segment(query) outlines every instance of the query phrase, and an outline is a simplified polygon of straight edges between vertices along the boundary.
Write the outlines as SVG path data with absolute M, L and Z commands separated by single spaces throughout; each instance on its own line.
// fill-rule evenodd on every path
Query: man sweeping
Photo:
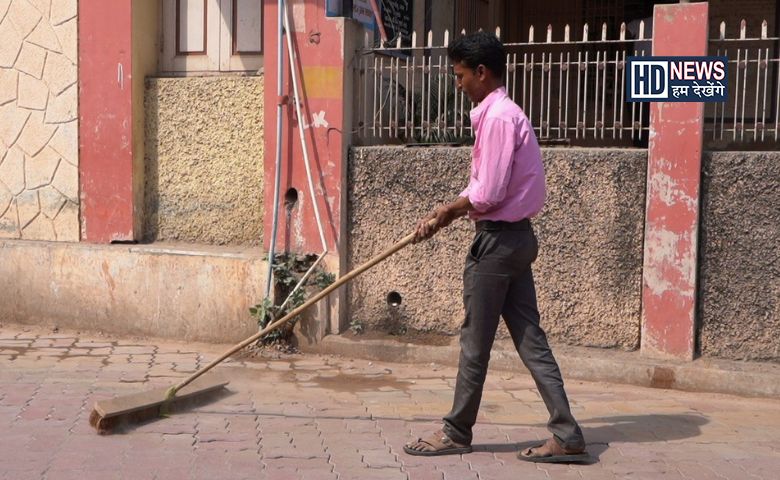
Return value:
M 477 106 L 470 114 L 476 137 L 469 184 L 455 201 L 437 208 L 418 223 L 415 242 L 426 240 L 464 214 L 475 221 L 476 233 L 467 257 L 464 274 L 464 291 L 465 319 L 461 329 L 459 366 L 452 410 L 444 417 L 442 429 L 406 445 L 404 449 L 407 454 L 427 456 L 471 453 L 472 428 L 476 421 L 492 347 L 500 316 L 505 321 L 519 355 L 531 374 L 549 412 L 548 428 L 554 436 L 542 444 L 519 452 L 518 459 L 536 462 L 574 462 L 587 460 L 584 437 L 570 410 L 560 371 L 541 327 L 531 266 L 538 254 L 538 243 L 529 221 L 542 210 L 545 198 L 545 180 L 540 149 L 533 128 L 522 110 L 507 95 L 503 82 L 506 54 L 504 47 L 494 35 L 480 32 L 457 39 L 447 51 L 453 63 L 458 89 L 464 91 Z

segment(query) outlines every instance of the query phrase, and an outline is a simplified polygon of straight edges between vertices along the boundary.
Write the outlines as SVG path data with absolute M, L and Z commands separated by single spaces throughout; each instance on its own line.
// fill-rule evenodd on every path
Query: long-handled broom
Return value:
M 185 401 L 191 401 L 195 397 L 215 392 L 223 388 L 228 382 L 216 376 L 209 379 L 197 379 L 233 354 L 254 342 L 266 334 L 302 313 L 335 290 L 400 250 L 413 241 L 416 233 L 411 233 L 388 249 L 342 277 L 306 302 L 286 315 L 240 343 L 229 349 L 216 359 L 181 382 L 171 387 L 158 389 L 103 401 L 97 401 L 90 416 L 90 424 L 101 434 L 110 433 L 119 425 L 146 420 L 157 417 L 169 411 L 174 404 Z

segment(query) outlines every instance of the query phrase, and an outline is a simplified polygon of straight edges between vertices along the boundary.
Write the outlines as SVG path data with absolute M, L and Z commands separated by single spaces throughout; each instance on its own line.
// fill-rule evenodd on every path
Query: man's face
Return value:
M 486 67 L 480 64 L 476 69 L 472 69 L 460 62 L 456 62 L 453 66 L 453 70 L 456 77 L 456 84 L 459 91 L 463 91 L 469 98 L 472 102 L 477 103 L 481 102 L 485 96 L 485 87 L 483 83 L 486 73 Z

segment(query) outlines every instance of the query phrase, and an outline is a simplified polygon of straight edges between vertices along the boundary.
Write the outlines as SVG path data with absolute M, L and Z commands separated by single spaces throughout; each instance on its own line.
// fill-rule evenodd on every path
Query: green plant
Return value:
M 310 268 L 317 259 L 317 255 L 283 254 L 275 255 L 275 261 L 273 266 L 274 284 L 274 296 L 278 303 L 275 304 L 268 298 L 250 308 L 249 313 L 255 319 L 261 329 L 286 315 L 305 303 L 307 296 L 307 287 L 315 286 L 319 290 L 326 288 L 335 281 L 335 275 L 318 267 L 297 290 L 294 290 L 302 277 Z M 272 343 L 282 340 L 287 340 L 291 334 L 297 319 L 293 319 L 264 336 L 258 343 Z
M 350 323 L 350 327 L 349 327 L 353 334 L 358 335 L 364 332 L 364 327 L 363 323 L 359 320 L 354 319 Z

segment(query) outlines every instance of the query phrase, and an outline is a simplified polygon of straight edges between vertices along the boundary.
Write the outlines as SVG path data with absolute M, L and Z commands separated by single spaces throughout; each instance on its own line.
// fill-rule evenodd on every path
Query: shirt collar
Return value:
M 507 96 L 506 89 L 503 85 L 493 91 L 485 97 L 481 103 L 471 110 L 470 114 L 472 125 L 474 126 L 480 123 L 482 118 L 492 105 Z

